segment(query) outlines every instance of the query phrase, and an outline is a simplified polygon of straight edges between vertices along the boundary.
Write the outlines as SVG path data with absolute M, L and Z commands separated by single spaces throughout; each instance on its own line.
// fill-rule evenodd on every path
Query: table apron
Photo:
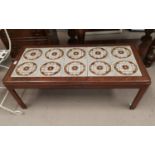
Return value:
M 51 89 L 49 88 L 53 89 L 51 88 L 56 89 L 56 88 L 61 89 L 68 89 L 66 88 L 70 89 L 79 88 L 84 89 L 82 88 L 89 89 L 95 89 L 97 88 L 106 89 L 110 88 L 109 89 L 117 88 L 115 89 L 119 88 L 117 89 L 126 88 L 128 89 L 132 88 L 130 89 L 135 88 L 141 88 L 149 86 L 149 84 L 136 84 L 134 85 L 132 84 L 128 85 L 130 84 L 126 85 L 128 84 L 121 85 L 123 84 L 119 85 L 121 84 L 106 85 L 100 84 L 102 85 L 91 84 L 87 85 L 89 84 L 85 85 L 87 84 L 79 84 L 81 85 L 77 84 L 71 85 L 67 84 L 55 85 L 57 84 L 52 85 L 48 85 L 42 84 L 38 85 L 32 84 L 26 85 L 28 84 L 17 84 L 15 85 L 11 84 L 11 85 L 9 84 L 4 85 L 9 88 L 16 89 Z

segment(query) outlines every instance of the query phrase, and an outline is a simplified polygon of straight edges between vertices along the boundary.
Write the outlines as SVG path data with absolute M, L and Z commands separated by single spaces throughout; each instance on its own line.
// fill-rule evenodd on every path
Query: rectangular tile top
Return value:
M 130 46 L 124 46 L 105 46 L 83 47 L 61 47 L 55 48 L 57 47 L 51 48 L 26 48 L 21 57 L 17 63 L 11 77 L 98 77 L 96 76 L 103 77 L 108 76 L 112 77 L 131 76 L 142 76 L 141 72 L 135 58 L 132 50 Z

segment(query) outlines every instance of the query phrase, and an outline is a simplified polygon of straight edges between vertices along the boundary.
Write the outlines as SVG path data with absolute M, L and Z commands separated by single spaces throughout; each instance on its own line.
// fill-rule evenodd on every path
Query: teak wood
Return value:
M 130 43 L 131 44 L 127 44 L 130 45 L 132 49 L 138 65 L 142 74 L 142 76 L 133 76 L 113 77 L 11 77 L 11 75 L 17 63 L 15 64 L 14 62 L 17 62 L 18 62 L 23 53 L 26 47 L 27 48 L 39 48 L 46 47 L 44 46 L 28 46 L 24 47 L 20 50 L 18 55 L 13 63 L 12 64 L 9 70 L 3 80 L 4 84 L 15 99 L 20 106 L 25 109 L 27 108 L 27 107 L 19 96 L 15 90 L 16 89 L 25 89 L 32 88 L 36 89 L 51 88 L 51 89 L 62 88 L 66 89 L 67 88 L 85 88 L 89 89 L 96 88 L 106 88 L 110 89 L 117 88 L 122 88 L 129 89 L 127 88 L 135 89 L 139 89 L 139 90 L 135 98 L 130 106 L 130 109 L 135 109 L 138 104 L 140 100 L 146 91 L 148 87 L 151 83 L 151 80 L 138 54 L 137 50 L 134 45 Z M 95 46 L 93 45 L 80 45 L 80 47 L 85 46 L 83 47 L 90 46 Z M 47 47 L 52 47 L 54 46 L 45 46 Z M 71 47 L 75 47 L 73 46 L 68 46 Z M 120 45 L 122 44 L 118 44 L 116 45 Z M 56 46 L 59 47 L 61 46 Z

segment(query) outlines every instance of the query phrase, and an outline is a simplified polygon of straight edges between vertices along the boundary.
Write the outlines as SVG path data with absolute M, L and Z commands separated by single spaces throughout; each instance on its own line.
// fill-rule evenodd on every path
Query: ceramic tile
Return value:
M 27 51 L 32 50 L 32 51 L 36 51 L 37 49 L 34 50 L 34 49 L 27 49 L 24 52 L 20 60 L 19 60 L 18 65 L 16 67 L 13 73 L 12 76 L 14 76 L 14 77 L 18 77 L 19 75 L 20 77 L 25 77 L 25 74 L 23 74 L 23 71 L 26 69 L 26 70 L 29 72 L 29 70 L 31 70 L 31 67 L 27 66 L 27 68 L 24 68 L 25 66 L 23 66 L 24 63 L 28 64 L 27 63 L 32 63 L 35 64 L 35 66 L 37 66 L 37 69 L 33 73 L 26 75 L 26 77 L 62 76 L 63 67 L 62 64 L 64 60 L 63 60 L 65 58 L 63 56 L 58 58 L 57 59 L 55 58 L 56 56 L 54 55 L 54 57 L 51 56 L 52 54 L 51 55 L 49 53 L 50 50 L 54 51 L 54 49 L 51 48 L 41 48 L 41 49 L 38 49 L 42 51 L 42 55 L 38 58 L 37 59 L 29 60 L 29 59 L 25 58 L 25 55 L 27 53 Z M 22 66 L 22 70 L 20 70 L 21 71 L 21 74 L 19 74 L 17 72 L 19 66 Z M 29 70 L 27 70 L 28 68 L 29 67 Z
M 141 72 L 135 58 L 130 46 L 98 46 L 96 47 L 76 47 L 72 48 L 67 47 L 61 48 L 28 48 L 24 51 L 13 72 L 11 76 L 14 77 L 47 77 L 45 76 L 52 77 L 72 77 L 103 76 L 142 76 Z
M 90 47 L 92 48 L 88 48 L 88 76 L 113 76 L 111 68 L 111 61 L 110 52 L 108 47 Z
M 110 52 L 112 62 L 111 65 L 113 71 L 115 76 L 142 76 L 142 75 L 140 71 L 139 67 L 137 63 L 131 48 L 130 46 L 116 46 L 111 48 L 111 54 Z
M 69 77 L 73 77 L 71 76 L 76 77 L 76 76 L 83 77 L 87 77 L 87 50 L 86 52 L 85 48 L 76 47 L 74 48 L 66 48 L 66 51 L 64 57 L 65 57 L 64 60 L 64 76 Z

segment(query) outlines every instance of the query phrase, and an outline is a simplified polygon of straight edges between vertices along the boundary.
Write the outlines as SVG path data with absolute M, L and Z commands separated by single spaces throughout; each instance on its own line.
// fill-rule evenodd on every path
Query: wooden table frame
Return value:
M 143 76 L 137 76 L 133 77 L 129 76 L 119 77 L 27 77 L 29 78 L 21 77 L 11 77 L 11 75 L 16 65 L 13 62 L 9 70 L 3 80 L 4 85 L 5 85 L 8 90 L 12 95 L 20 106 L 24 109 L 28 108 L 27 107 L 17 93 L 15 89 L 26 89 L 30 88 L 35 89 L 44 89 L 49 88 L 53 89 L 62 88 L 66 89 L 67 88 L 84 88 L 91 89 L 100 88 L 105 89 L 103 88 L 110 89 L 116 88 L 135 89 L 139 89 L 139 90 L 135 98 L 130 106 L 130 109 L 135 109 L 138 104 L 140 100 L 143 96 L 147 89 L 151 83 L 151 80 L 138 54 L 137 50 L 134 45 L 130 43 L 131 44 L 127 44 L 130 45 L 132 49 L 137 62 L 141 71 L 142 75 Z M 41 48 L 46 47 L 44 46 L 27 46 L 20 49 L 19 53 L 14 62 L 19 60 L 22 55 L 25 48 Z M 95 46 L 97 45 L 79 45 L 79 47 L 84 47 Z M 73 46 L 55 46 L 57 47 L 75 47 Z M 116 46 L 123 45 L 121 44 L 116 44 Z M 54 47 L 54 46 L 45 46 L 47 47 Z M 105 44 L 101 46 L 107 46 Z M 98 45 L 96 46 L 100 46 L 102 45 Z

